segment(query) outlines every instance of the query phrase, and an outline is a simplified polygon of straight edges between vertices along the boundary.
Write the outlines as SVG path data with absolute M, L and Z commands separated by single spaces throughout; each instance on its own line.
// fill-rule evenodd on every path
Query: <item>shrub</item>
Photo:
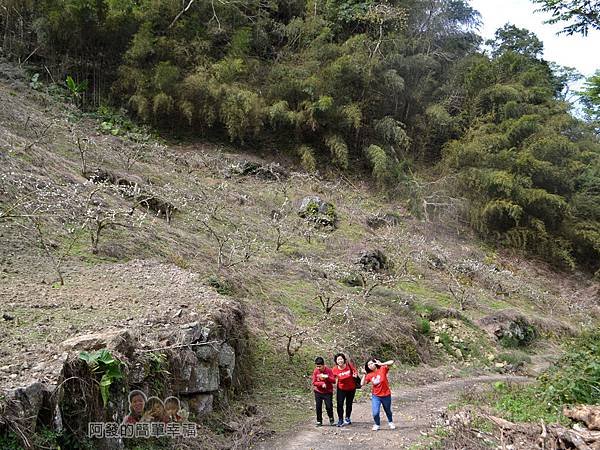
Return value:
M 564 405 L 586 404 L 600 404 L 600 328 L 586 333 L 573 340 L 567 345 L 566 352 L 556 364 L 539 376 L 536 384 L 531 386 L 510 388 L 503 383 L 495 385 L 498 396 L 495 406 L 512 420 L 523 421 L 538 421 L 542 419 L 551 422 L 558 420 L 566 421 L 562 415 L 562 409 Z
M 431 325 L 430 321 L 426 318 L 421 318 L 418 322 L 418 328 L 421 333 L 425 335 L 429 335 L 431 330 Z
M 121 369 L 121 361 L 113 356 L 107 349 L 102 349 L 91 353 L 84 351 L 80 352 L 79 358 L 87 363 L 93 374 L 100 377 L 99 385 L 104 407 L 108 405 L 109 391 L 110 387 L 114 381 L 124 378 Z

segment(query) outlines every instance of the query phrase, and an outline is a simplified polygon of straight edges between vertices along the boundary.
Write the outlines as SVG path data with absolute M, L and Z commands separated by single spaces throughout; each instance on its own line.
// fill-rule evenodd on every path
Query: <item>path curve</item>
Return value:
M 380 431 L 376 432 L 371 431 L 372 421 L 369 398 L 355 404 L 352 413 L 353 422 L 351 426 L 341 428 L 325 426 L 317 428 L 311 423 L 300 424 L 295 431 L 278 437 L 271 441 L 260 444 L 257 448 L 261 450 L 277 450 L 281 449 L 292 450 L 328 450 L 386 448 L 405 449 L 416 443 L 424 433 L 430 430 L 433 423 L 450 404 L 458 399 L 459 395 L 475 385 L 500 381 L 513 382 L 530 382 L 533 378 L 521 376 L 492 375 L 467 378 L 462 378 L 414 387 L 399 388 L 393 389 L 393 412 L 397 430 L 388 430 L 385 415 L 382 410 L 382 426 Z

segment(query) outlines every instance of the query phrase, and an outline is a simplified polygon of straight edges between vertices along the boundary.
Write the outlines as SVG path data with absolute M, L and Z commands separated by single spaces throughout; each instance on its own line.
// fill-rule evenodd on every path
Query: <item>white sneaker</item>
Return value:
M 396 429 L 396 425 L 392 422 L 389 422 L 388 425 L 391 430 L 392 430 Z
M 372 427 L 372 431 L 378 431 L 380 430 L 380 426 L 378 425 L 373 425 Z

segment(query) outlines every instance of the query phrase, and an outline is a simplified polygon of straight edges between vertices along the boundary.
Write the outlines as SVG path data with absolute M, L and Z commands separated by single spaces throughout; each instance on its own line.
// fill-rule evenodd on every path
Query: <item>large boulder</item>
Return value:
M 110 331 L 104 333 L 81 335 L 65 340 L 62 344 L 63 349 L 67 351 L 88 351 L 99 350 L 105 348 L 109 350 L 114 350 L 130 358 L 133 354 L 136 343 L 129 330 L 125 329 Z
M 480 326 L 497 339 L 503 345 L 507 347 L 517 347 L 526 346 L 532 343 L 536 338 L 538 333 L 535 326 L 532 321 L 522 314 L 513 310 L 504 310 L 489 316 L 484 317 L 478 321 Z
M 3 420 L 10 420 L 16 422 L 25 427 L 28 434 L 32 434 L 35 430 L 37 425 L 37 419 L 44 408 L 48 409 L 47 405 L 51 392 L 50 388 L 39 382 L 35 382 L 27 386 L 14 389 L 10 391 L 6 394 L 6 407 L 2 414 Z
M 239 304 L 217 297 L 211 303 L 210 312 L 197 321 L 185 324 L 172 323 L 170 327 L 148 327 L 133 330 L 123 329 L 74 337 L 63 342 L 65 361 L 59 359 L 61 370 L 55 386 L 35 383 L 1 394 L 0 435 L 10 429 L 10 421 L 15 421 L 26 436 L 32 436 L 39 427 L 62 432 L 75 443 L 86 434 L 89 422 L 121 422 L 128 411 L 128 392 L 140 389 L 147 397 L 156 396 L 161 399 L 176 395 L 196 419 L 212 411 L 214 402 L 226 402 L 235 389 L 246 387 L 249 373 L 244 372 L 247 337 L 243 311 Z M 103 375 L 78 356 L 81 350 L 93 351 L 108 348 L 120 362 L 118 377 L 113 375 L 107 398 L 101 395 L 98 382 Z M 102 439 L 95 442 L 98 448 L 114 450 L 123 448 L 123 440 Z M 244 376 L 240 378 L 240 368 Z
M 298 211 L 299 216 L 315 223 L 320 226 L 324 227 L 335 228 L 337 223 L 337 214 L 334 205 L 324 201 L 319 196 L 308 196 L 303 198 L 300 204 Z
M 377 249 L 378 250 L 366 251 L 361 254 L 358 262 L 363 270 L 373 272 L 381 272 L 389 269 L 392 267 L 392 263 L 382 251 Z

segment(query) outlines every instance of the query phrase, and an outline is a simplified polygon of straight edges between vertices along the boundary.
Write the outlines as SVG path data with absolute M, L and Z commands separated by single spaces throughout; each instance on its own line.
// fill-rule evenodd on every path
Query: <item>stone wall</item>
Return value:
M 200 320 L 185 324 L 166 324 L 163 331 L 131 329 L 112 330 L 99 334 L 77 336 L 62 343 L 67 356 L 56 384 L 46 384 L 40 381 L 6 392 L 0 413 L 0 433 L 7 429 L 17 435 L 32 436 L 43 428 L 68 434 L 69 442 L 85 442 L 89 422 L 121 422 L 129 409 L 128 395 L 131 390 L 140 389 L 148 397 L 155 396 L 163 399 L 170 396 L 178 397 L 184 410 L 189 413 L 189 419 L 198 422 L 219 402 L 228 402 L 234 394 L 247 386 L 246 375 L 240 370 L 246 357 L 247 333 L 242 309 L 234 302 L 223 302 L 214 307 L 213 311 Z M 86 362 L 79 358 L 80 351 L 93 351 L 106 348 L 122 362 L 123 379 L 114 381 L 110 388 L 108 405 L 104 406 L 97 383 L 101 374 L 94 374 Z M 110 449 L 125 448 L 121 440 L 95 441 L 94 447 Z

